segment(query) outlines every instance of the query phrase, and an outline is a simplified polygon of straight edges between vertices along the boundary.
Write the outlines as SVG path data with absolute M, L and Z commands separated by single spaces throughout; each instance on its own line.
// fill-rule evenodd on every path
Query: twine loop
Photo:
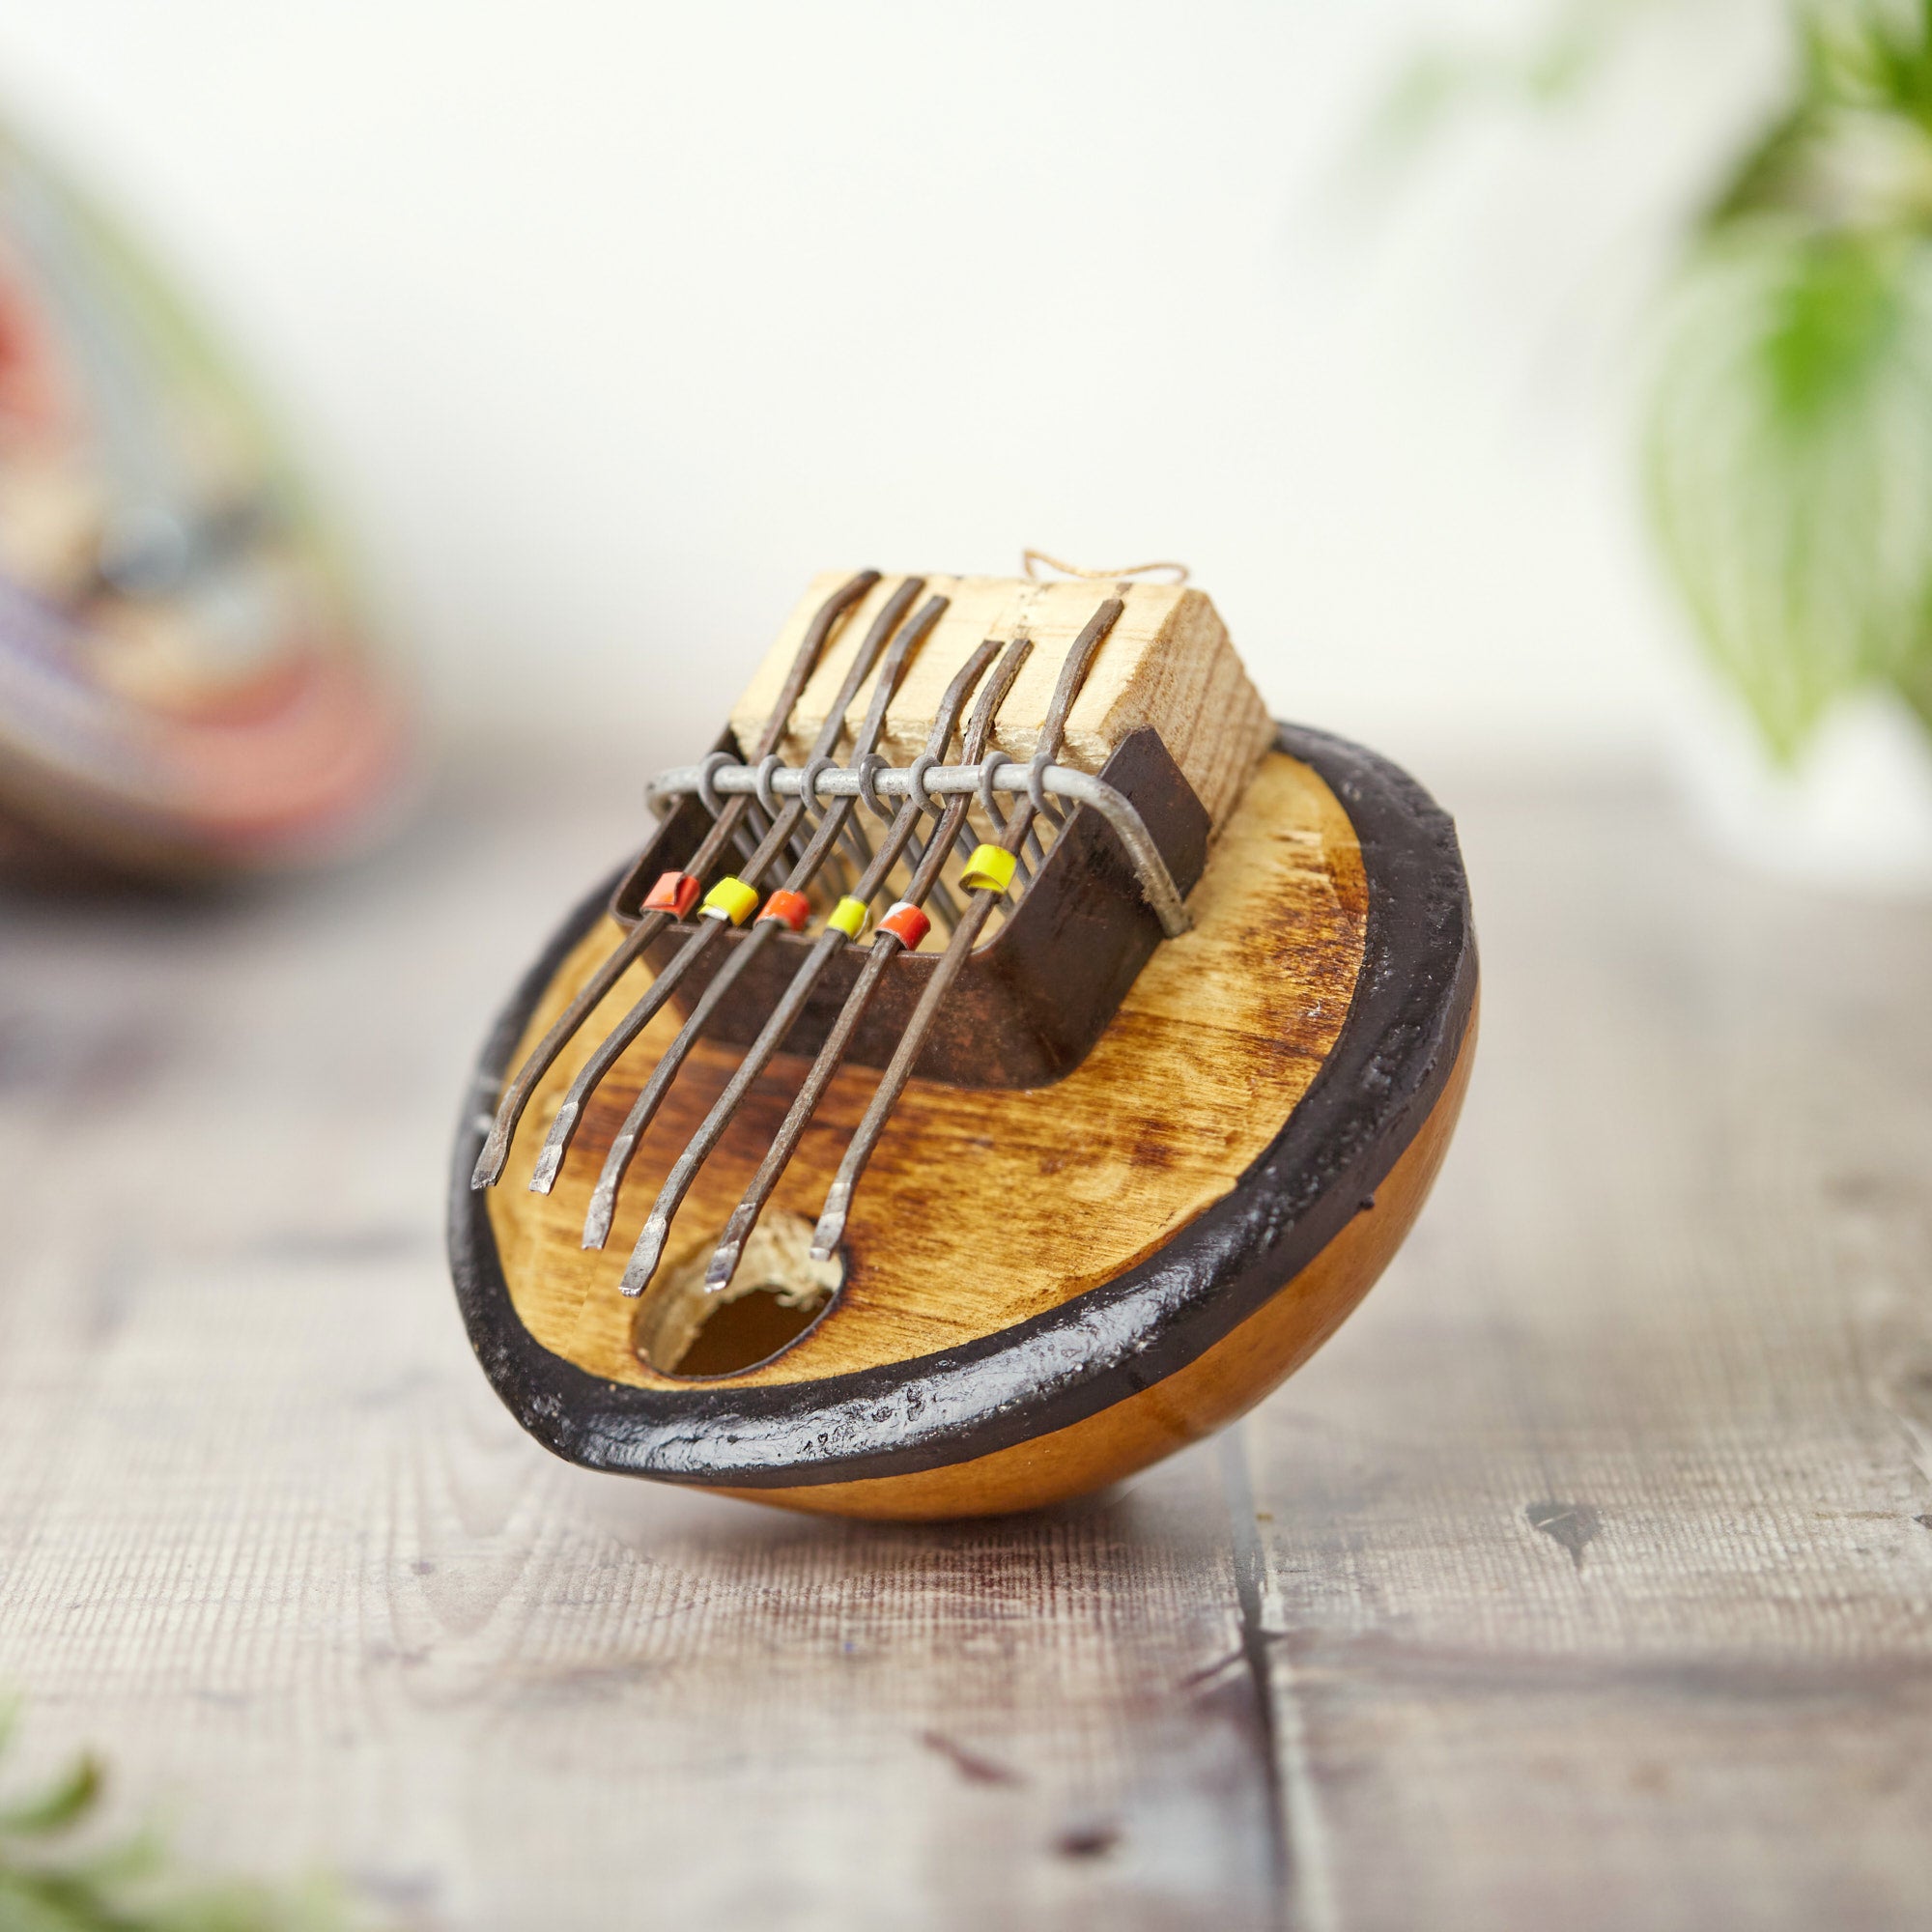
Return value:
M 1028 580 L 1036 582 L 1051 581 L 1041 576 L 1039 565 L 1059 573 L 1062 577 L 1089 581 L 1127 581 L 1166 573 L 1164 581 L 1177 586 L 1186 583 L 1191 574 L 1187 565 L 1177 561 L 1165 560 L 1143 563 L 1120 569 L 1091 569 L 1069 563 L 1033 548 L 1026 548 L 1022 553 L 1023 573 Z

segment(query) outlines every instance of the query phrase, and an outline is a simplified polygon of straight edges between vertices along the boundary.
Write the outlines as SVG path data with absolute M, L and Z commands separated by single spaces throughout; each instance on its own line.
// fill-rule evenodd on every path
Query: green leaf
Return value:
M 103 1779 L 101 1769 L 93 1756 L 83 1755 L 71 1769 L 42 1793 L 0 1810 L 0 1836 L 44 1835 L 66 1829 L 83 1817 L 99 1799 Z
M 1368 155 L 1385 159 L 1406 160 L 1441 134 L 1459 112 L 1501 100 L 1537 108 L 1553 106 L 1586 92 L 1610 61 L 1636 16 L 1668 4 L 1668 0 L 1560 0 L 1537 36 L 1520 45 L 1461 41 L 1429 46 L 1406 63 L 1371 119 Z
M 106 1844 L 48 1850 L 38 1842 L 82 1821 L 97 1802 L 104 1779 L 97 1760 L 86 1756 L 43 1791 L 0 1811 L 0 1932 L 346 1932 L 369 1922 L 354 1912 L 340 1888 L 322 1878 L 286 1889 L 252 1883 L 196 1880 L 172 1870 L 165 1844 L 151 1831 Z M 0 1752 L 10 1737 L 18 1706 L 0 1697 Z
M 7 1932 L 119 1932 L 118 1922 L 84 1904 L 76 1905 L 49 1891 L 31 1878 L 0 1869 L 0 1926 Z
M 1932 738 L 1932 623 L 1921 630 L 1921 646 L 1918 652 L 1899 668 L 1892 678 L 1893 688 L 1926 731 L 1928 738 Z
M 1926 649 L 1925 614 L 1932 610 L 1932 241 L 1901 234 L 1821 236 L 1804 226 L 1763 218 L 1715 238 L 1687 271 L 1664 334 L 1649 410 L 1646 469 L 1650 502 L 1662 552 L 1714 662 L 1746 700 L 1776 758 L 1792 761 L 1833 699 L 1861 684 L 1908 676 Z

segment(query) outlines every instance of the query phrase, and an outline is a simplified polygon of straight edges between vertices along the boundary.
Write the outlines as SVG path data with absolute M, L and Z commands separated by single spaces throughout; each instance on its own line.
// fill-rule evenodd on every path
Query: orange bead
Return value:
M 774 920 L 786 925 L 795 933 L 801 932 L 809 921 L 810 910 L 810 901 L 804 894 L 780 888 L 772 893 L 758 915 L 758 922 Z
M 930 929 L 930 921 L 919 907 L 902 901 L 895 904 L 879 922 L 878 930 L 892 933 L 907 951 L 916 951 Z
M 699 879 L 682 871 L 668 871 L 661 875 L 642 902 L 642 910 L 646 912 L 667 912 L 679 919 L 685 917 L 696 903 L 701 889 Z

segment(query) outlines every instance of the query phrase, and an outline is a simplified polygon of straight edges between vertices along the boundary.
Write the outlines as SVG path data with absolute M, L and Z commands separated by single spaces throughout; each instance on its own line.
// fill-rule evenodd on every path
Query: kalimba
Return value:
M 1477 964 L 1466 885 L 1451 820 L 1399 769 L 1336 736 L 1269 721 L 1208 598 L 1179 582 L 885 577 L 870 571 L 813 583 L 706 755 L 653 781 L 659 823 L 642 850 L 566 916 L 508 1003 L 482 1055 L 454 1151 L 451 1264 L 473 1349 L 502 1400 L 540 1441 L 575 1463 L 801 1508 L 888 1519 L 1016 1511 L 1104 1487 L 1240 1415 L 1305 1359 L 1363 1296 L 1408 1230 L 1437 1171 L 1459 1110 L 1476 1037 Z

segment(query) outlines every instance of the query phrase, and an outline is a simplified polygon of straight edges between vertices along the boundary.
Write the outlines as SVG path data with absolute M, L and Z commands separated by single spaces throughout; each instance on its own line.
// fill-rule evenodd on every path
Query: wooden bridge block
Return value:
M 1001 712 L 993 743 L 1013 758 L 1030 759 L 1065 652 L 1102 599 L 1119 594 L 1126 608 L 1110 634 L 1070 716 L 1062 762 L 1096 774 L 1130 731 L 1154 726 L 1219 830 L 1273 738 L 1273 725 L 1209 598 L 1198 589 L 1156 583 L 933 576 L 925 578 L 926 594 L 947 595 L 951 605 L 914 659 L 891 706 L 882 750 L 892 763 L 905 764 L 923 749 L 947 681 L 983 639 L 1028 635 L 1037 646 Z M 870 622 L 905 579 L 900 575 L 883 578 L 850 615 L 819 660 L 780 749 L 785 761 L 802 764 Z M 730 724 L 741 748 L 751 746 L 777 700 L 786 670 L 814 614 L 850 572 L 826 572 L 812 580 L 731 713 Z M 868 678 L 847 712 L 854 724 L 863 716 L 873 686 Z

